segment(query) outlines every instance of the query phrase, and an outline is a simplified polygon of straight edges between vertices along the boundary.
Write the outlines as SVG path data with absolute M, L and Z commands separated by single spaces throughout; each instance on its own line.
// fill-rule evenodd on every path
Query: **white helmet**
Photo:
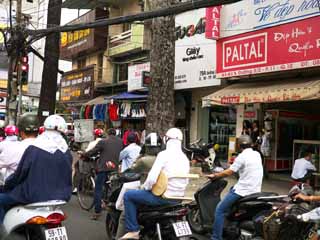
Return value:
M 167 139 L 167 141 L 171 139 L 174 139 L 178 140 L 183 141 L 183 134 L 181 130 L 177 128 L 172 128 L 168 130 L 165 136 Z
M 67 129 L 67 124 L 65 120 L 61 116 L 57 115 L 52 115 L 48 117 L 47 117 L 44 123 L 44 126 L 46 130 L 54 130 L 58 131 L 62 133 L 66 133 Z

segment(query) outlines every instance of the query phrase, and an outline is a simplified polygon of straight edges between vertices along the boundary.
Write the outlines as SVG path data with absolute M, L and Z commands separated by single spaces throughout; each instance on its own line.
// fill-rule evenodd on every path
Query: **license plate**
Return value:
M 54 228 L 46 230 L 45 231 L 46 240 L 68 240 L 66 229 L 65 227 L 57 227 L 59 228 Z
M 174 230 L 176 235 L 176 237 L 182 237 L 192 235 L 192 231 L 191 230 L 188 222 L 186 221 L 183 221 L 179 222 L 173 223 Z

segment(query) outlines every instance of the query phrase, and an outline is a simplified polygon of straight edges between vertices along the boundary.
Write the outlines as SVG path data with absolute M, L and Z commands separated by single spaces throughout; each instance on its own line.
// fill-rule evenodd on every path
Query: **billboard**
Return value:
M 206 38 L 206 26 L 210 25 L 211 31 L 210 38 L 213 37 L 213 32 L 215 23 L 209 25 L 210 21 L 217 21 L 216 17 L 213 17 L 213 12 L 212 8 L 209 15 L 205 7 L 197 10 L 191 11 L 177 15 L 175 20 L 176 22 L 176 35 L 175 58 L 175 89 L 186 89 L 213 86 L 220 85 L 220 81 L 216 77 L 216 40 Z M 206 14 L 211 17 L 206 18 Z
M 223 6 L 221 10 L 221 37 L 225 37 L 232 36 L 269 27 L 300 20 L 320 15 L 319 6 L 320 1 L 316 0 L 243 0 L 236 3 Z
M 217 44 L 217 58 L 222 60 L 217 62 L 217 77 L 223 78 L 256 74 L 304 68 L 320 66 L 320 16 L 310 18 L 253 32 L 243 34 L 226 38 L 220 39 Z
M 128 89 L 129 93 L 131 91 L 142 90 L 146 88 L 144 87 L 143 86 L 143 82 L 142 80 L 143 76 L 143 72 L 150 72 L 150 62 L 146 62 L 148 63 L 136 64 L 138 65 L 132 65 L 128 67 Z
M 61 84 L 60 95 L 60 101 L 63 102 L 75 102 L 87 100 L 91 99 L 93 94 L 94 82 L 94 66 L 90 66 L 83 69 L 75 70 L 68 72 L 67 72 L 62 76 L 60 86 Z

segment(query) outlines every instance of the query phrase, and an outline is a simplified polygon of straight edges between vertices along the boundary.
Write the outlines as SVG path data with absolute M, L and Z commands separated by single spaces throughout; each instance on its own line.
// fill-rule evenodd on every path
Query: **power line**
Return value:
M 137 21 L 141 21 L 153 18 L 169 16 L 196 9 L 212 6 L 222 5 L 226 4 L 235 3 L 241 0 L 223 0 L 219 1 L 215 0 L 195 0 L 191 2 L 182 3 L 162 9 L 158 10 L 150 11 L 132 15 L 127 16 L 123 16 L 101 20 L 96 21 L 89 23 L 77 24 L 71 25 L 67 25 L 60 27 L 55 27 L 46 29 L 32 30 L 27 30 L 29 34 L 34 35 L 48 34 L 60 32 L 66 32 L 79 30 L 83 30 L 89 28 L 105 27 L 110 25 L 114 25 L 131 22 Z

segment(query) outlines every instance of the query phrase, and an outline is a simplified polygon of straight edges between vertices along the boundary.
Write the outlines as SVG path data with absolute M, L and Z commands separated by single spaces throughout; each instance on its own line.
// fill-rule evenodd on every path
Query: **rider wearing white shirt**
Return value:
M 239 179 L 237 183 L 217 206 L 215 214 L 215 219 L 213 227 L 213 232 L 211 240 L 222 240 L 224 221 L 226 215 L 234 203 L 241 198 L 254 193 L 260 192 L 262 183 L 263 175 L 263 171 L 262 160 L 260 154 L 252 149 L 252 141 L 249 135 L 243 135 L 239 137 L 238 143 L 242 151 L 230 167 L 230 168 L 219 173 L 212 174 L 207 177 L 213 179 L 225 177 L 229 176 L 236 172 L 239 174 Z

